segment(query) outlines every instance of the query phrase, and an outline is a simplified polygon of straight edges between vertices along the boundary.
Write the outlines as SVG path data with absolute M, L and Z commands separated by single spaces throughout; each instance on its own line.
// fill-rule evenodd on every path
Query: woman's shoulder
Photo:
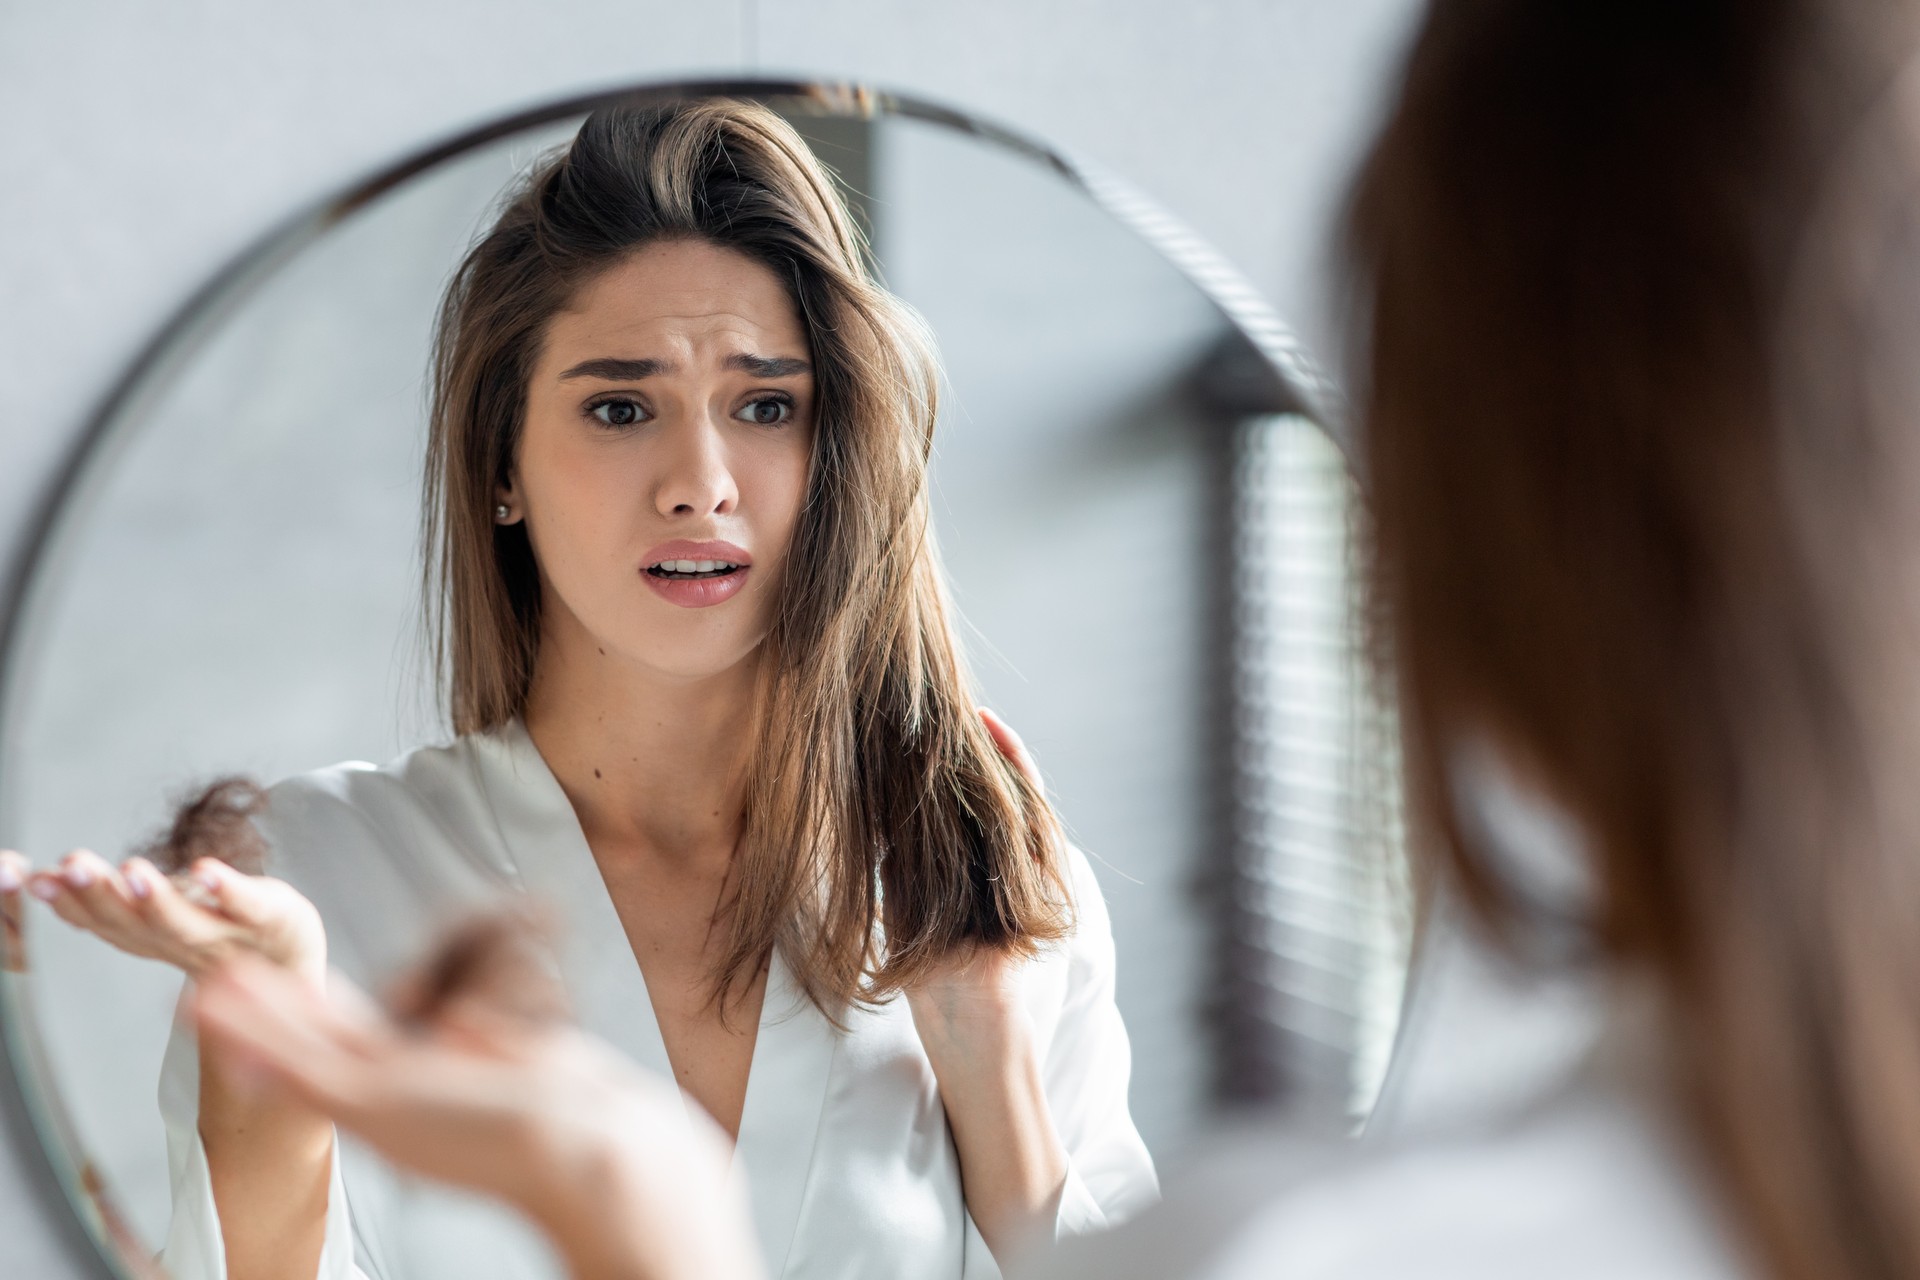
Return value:
M 257 821 L 268 846 L 267 871 L 293 884 L 314 902 L 328 923 L 330 937 L 361 935 L 406 923 L 429 926 L 492 894 L 513 875 L 487 792 L 482 758 L 490 746 L 475 735 L 416 749 L 382 766 L 354 760 L 290 776 L 268 787 L 266 809 Z
M 417 748 L 384 765 L 347 761 L 283 778 L 267 789 L 266 824 L 270 834 L 297 845 L 316 835 L 333 838 L 351 834 L 358 842 L 409 842 L 433 832 L 471 839 L 489 836 L 491 823 L 476 757 L 482 748 L 472 735 L 444 743 Z
M 1111 968 L 1114 962 L 1112 927 L 1105 895 L 1092 858 L 1073 842 L 1062 842 L 1062 881 L 1067 892 L 1071 921 L 1071 932 L 1064 942 L 1043 952 L 1042 960 L 1068 969 Z
M 475 742 L 469 735 L 448 742 L 417 747 L 384 764 L 352 759 L 282 778 L 267 788 L 269 811 L 278 817 L 324 821 L 352 811 L 370 817 L 410 809 L 432 808 L 465 791 L 473 790 Z
M 1064 878 L 1077 924 L 1090 922 L 1095 932 L 1110 934 L 1110 924 L 1105 897 L 1092 860 L 1079 846 L 1070 841 L 1063 841 Z

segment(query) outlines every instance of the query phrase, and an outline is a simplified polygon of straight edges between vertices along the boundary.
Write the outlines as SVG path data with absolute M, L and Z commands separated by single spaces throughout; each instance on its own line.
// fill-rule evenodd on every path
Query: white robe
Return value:
M 643 976 L 569 801 L 518 722 L 501 731 L 415 751 L 383 769 L 352 762 L 276 784 L 263 823 L 272 850 L 269 869 L 307 894 L 327 922 L 331 964 L 361 984 L 378 986 L 417 958 L 439 928 L 509 890 L 522 890 L 558 909 L 562 924 L 561 973 L 581 1025 L 649 1069 L 672 1076 Z M 748 1183 L 752 1216 L 769 1276 L 847 1280 L 974 1280 L 999 1274 L 964 1206 L 957 1158 L 931 1068 L 903 999 L 849 1012 L 842 1032 L 802 997 L 776 954 L 754 1047 L 732 1171 Z M 1083 1235 L 1122 1221 L 1158 1197 L 1153 1163 L 1128 1114 L 1129 1041 L 1114 1001 L 1114 952 L 1105 905 L 1084 855 L 1071 851 L 1077 930 L 1072 940 L 1028 965 L 1022 976 L 1051 1113 L 1071 1162 L 1055 1236 Z M 415 1280 L 429 1276 L 540 1278 L 560 1271 L 524 1223 L 397 1174 L 362 1146 L 338 1143 L 319 1280 Z M 176 1280 L 225 1280 L 218 1222 L 197 1124 L 197 1060 L 191 1035 L 176 1032 L 162 1072 L 161 1095 L 173 1179 L 173 1217 L 163 1258 Z

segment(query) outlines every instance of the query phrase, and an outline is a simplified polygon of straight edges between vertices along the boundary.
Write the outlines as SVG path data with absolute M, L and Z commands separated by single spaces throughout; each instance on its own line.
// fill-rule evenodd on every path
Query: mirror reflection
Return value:
M 1253 355 L 1245 335 L 1182 268 L 1031 151 L 872 104 L 690 97 L 619 105 L 468 148 L 359 209 L 211 316 L 177 363 L 115 412 L 40 568 L 6 699 L 5 839 L 35 858 L 37 903 L 9 906 L 33 962 L 23 978 L 56 1104 L 133 1237 L 175 1276 L 538 1276 L 558 1271 L 535 1232 L 490 1207 L 401 1175 L 315 1117 L 248 1091 L 243 1065 L 202 1058 L 180 1007 L 191 973 L 238 946 L 304 977 L 392 995 L 433 941 L 523 894 L 544 916 L 560 998 L 586 1030 L 665 1078 L 726 1132 L 774 1275 L 985 1276 L 1023 1239 L 1100 1230 L 1155 1198 L 1155 1154 L 1175 1149 L 1221 1095 L 1285 1086 L 1337 1113 L 1361 1114 L 1390 1037 L 1404 955 L 1388 720 L 1359 675 L 1341 455 Z M 1234 564 L 1262 562 L 1262 592 L 1237 591 Z

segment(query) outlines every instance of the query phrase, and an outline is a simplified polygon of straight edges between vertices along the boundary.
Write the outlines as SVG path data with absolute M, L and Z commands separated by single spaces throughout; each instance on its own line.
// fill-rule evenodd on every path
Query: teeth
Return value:
M 654 566 L 659 572 L 690 575 L 720 572 L 730 573 L 737 570 L 740 566 L 731 562 L 708 560 L 665 560 Z

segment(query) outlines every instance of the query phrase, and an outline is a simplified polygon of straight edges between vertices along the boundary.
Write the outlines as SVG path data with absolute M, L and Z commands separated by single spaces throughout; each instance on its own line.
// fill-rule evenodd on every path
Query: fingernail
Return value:
M 52 880 L 37 880 L 29 887 L 34 896 L 43 901 L 52 902 L 58 895 L 60 891 L 58 883 Z
M 215 870 L 203 868 L 195 871 L 193 875 L 193 881 L 208 892 L 217 892 L 221 883 L 219 875 Z
M 72 886 L 76 888 L 83 888 L 93 883 L 93 876 L 90 870 L 82 865 L 75 864 L 65 868 L 63 872 L 64 879 Z
M 22 886 L 22 880 L 16 868 L 9 863 L 0 863 L 0 892 L 11 893 L 18 892 Z
M 123 866 L 123 875 L 131 895 L 137 899 L 145 899 L 150 895 L 152 886 L 144 869 L 137 864 L 131 863 Z

